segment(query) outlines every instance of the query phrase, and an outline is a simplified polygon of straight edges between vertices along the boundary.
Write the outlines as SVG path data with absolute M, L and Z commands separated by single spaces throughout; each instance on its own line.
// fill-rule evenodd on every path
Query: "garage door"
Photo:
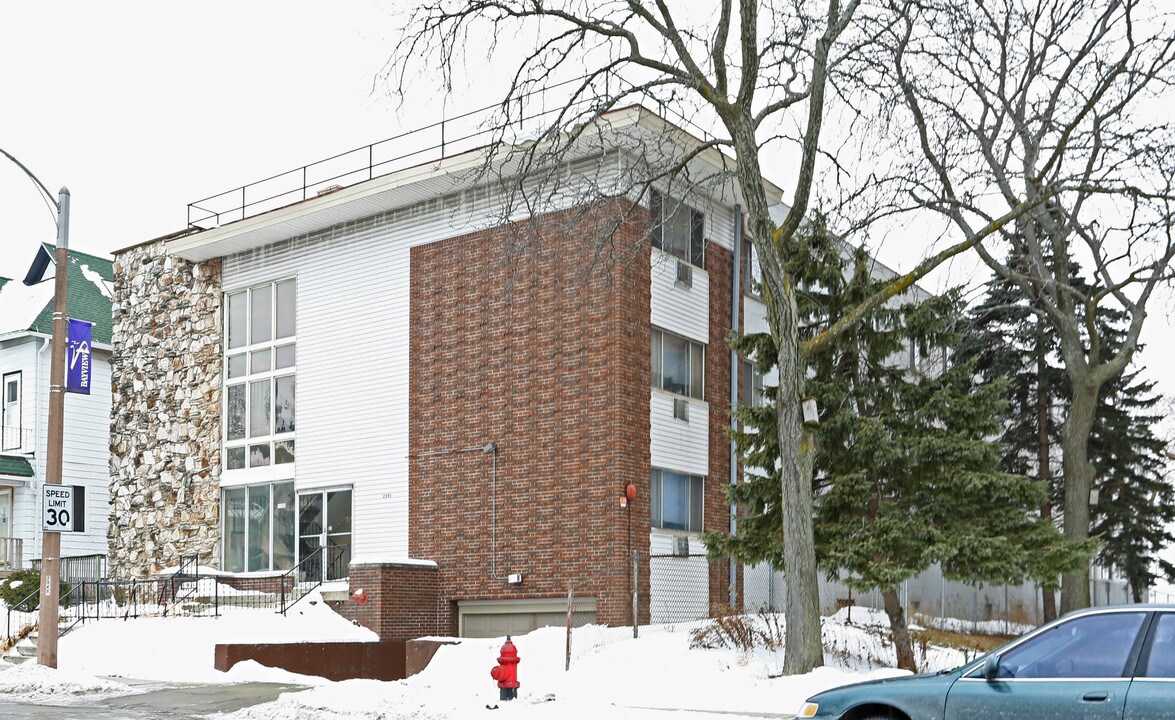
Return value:
M 567 622 L 566 601 L 539 600 L 514 602 L 465 602 L 459 604 L 460 626 L 460 636 L 472 638 L 491 638 L 525 634 L 539 628 L 550 626 L 565 627 Z M 587 602 L 580 600 L 577 604 L 577 610 L 572 617 L 573 627 L 597 622 L 594 600 Z

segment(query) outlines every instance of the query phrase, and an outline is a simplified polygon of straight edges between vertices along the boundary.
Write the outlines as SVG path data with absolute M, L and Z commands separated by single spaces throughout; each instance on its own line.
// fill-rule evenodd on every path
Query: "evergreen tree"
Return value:
M 952 367 L 939 375 L 912 372 L 905 360 L 915 346 L 926 356 L 953 343 L 961 302 L 956 291 L 922 301 L 879 308 L 862 321 L 858 332 L 807 358 L 809 391 L 820 409 L 814 476 L 817 554 L 826 573 L 845 572 L 856 590 L 881 590 L 893 631 L 900 666 L 914 670 L 913 650 L 897 592 L 902 582 L 938 562 L 947 577 L 970 581 L 1009 582 L 1046 567 L 1053 573 L 1082 557 L 1063 543 L 1053 524 L 1033 521 L 1043 494 L 1038 484 L 999 470 L 1000 449 L 988 439 L 1000 430 L 1003 384 L 974 385 L 975 371 L 965 364 Z M 745 428 L 734 436 L 746 467 L 745 482 L 729 487 L 730 500 L 746 508 L 735 535 L 708 534 L 705 541 L 713 554 L 729 553 L 746 562 L 775 561 L 781 551 L 779 482 L 773 469 L 773 407 L 739 409 Z M 806 333 L 816 333 L 882 284 L 870 275 L 871 260 L 862 250 L 848 250 L 817 220 L 807 227 L 803 249 L 788 259 L 801 286 L 798 295 Z M 771 358 L 770 337 L 755 335 L 736 340 L 737 349 L 756 358 Z
M 1096 471 L 1095 482 L 1099 497 L 1092 511 L 1091 533 L 1101 544 L 1097 558 L 1101 564 L 1115 569 L 1126 579 L 1134 602 L 1143 602 L 1147 590 L 1160 578 L 1175 579 L 1175 566 L 1157 556 L 1158 552 L 1175 541 L 1168 527 L 1175 519 L 1175 490 L 1166 478 L 1167 442 L 1156 435 L 1153 429 L 1162 418 L 1157 409 L 1160 397 L 1153 392 L 1155 383 L 1141 379 L 1137 370 L 1107 383 L 1099 397 L 1096 420 L 1090 441 L 1090 455 Z
M 1041 521 L 1055 522 L 1053 508 L 1058 505 L 1063 486 L 1054 457 L 1059 446 L 1060 418 L 1055 410 L 1068 399 L 1068 376 L 1055 362 L 1057 344 L 1053 333 L 1033 313 L 1030 303 L 1019 288 L 997 277 L 987 284 L 987 292 L 981 301 L 969 309 L 952 363 L 972 363 L 981 383 L 1007 382 L 1004 418 L 999 436 L 1003 450 L 1000 463 L 1001 470 L 1037 480 L 1045 494 L 1040 510 Z M 1056 618 L 1055 592 L 1059 589 L 1059 575 L 1037 575 L 1042 591 L 1044 621 Z M 1017 256 L 1006 260 L 1010 267 L 1019 267 Z
M 1100 392 L 1089 446 L 1099 498 L 1091 513 L 1091 533 L 1101 544 L 1097 560 L 1116 569 L 1127 579 L 1134 599 L 1141 602 L 1145 591 L 1157 578 L 1152 560 L 1158 550 L 1175 540 L 1165 527 L 1175 519 L 1175 491 L 1165 479 L 1166 443 L 1154 434 L 1154 426 L 1161 418 L 1154 409 L 1159 400 L 1153 393 L 1153 383 L 1140 381 L 1137 369 L 1105 384 Z M 1049 487 L 1050 502 L 1042 506 L 1042 517 L 1048 517 L 1063 488 L 1063 477 L 1051 470 L 1049 461 L 1071 393 L 1067 374 L 1056 363 L 1056 343 L 1033 313 L 1031 302 L 1005 281 L 994 277 L 988 284 L 986 297 L 969 312 L 969 327 L 955 360 L 973 363 L 984 381 L 1008 377 L 1007 412 L 1003 427 L 1003 470 L 1030 475 Z M 1125 314 L 1102 308 L 1097 319 L 1099 337 L 1105 338 L 1102 354 L 1108 357 L 1117 351 L 1124 333 Z M 1055 578 L 1044 580 L 1045 620 L 1055 617 Z M 1080 293 L 1088 290 L 1075 263 L 1070 262 L 1071 285 Z M 1169 578 L 1175 577 L 1175 566 L 1157 559 L 1157 571 Z M 1013 267 L 1018 260 L 1013 255 L 1006 262 Z

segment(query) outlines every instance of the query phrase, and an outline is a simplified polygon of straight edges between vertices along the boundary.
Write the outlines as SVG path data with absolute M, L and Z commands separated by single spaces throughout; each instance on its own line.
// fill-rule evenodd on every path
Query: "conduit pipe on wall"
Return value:
M 497 555 L 496 544 L 496 531 L 497 499 L 496 494 L 498 446 L 495 440 L 482 445 L 455 449 L 446 449 L 422 452 L 407 457 L 412 458 L 424 458 L 461 453 L 480 452 L 484 454 L 492 454 L 491 477 L 491 550 L 490 575 L 493 580 L 507 580 L 506 576 L 498 574 L 496 559 Z
M 738 333 L 740 328 L 741 272 L 742 214 L 741 205 L 735 204 L 735 224 L 733 242 L 731 327 L 732 332 Z M 739 397 L 739 360 L 737 352 L 732 348 L 730 362 L 731 392 L 729 414 L 731 432 L 737 429 L 735 411 Z M 729 604 L 733 607 L 737 607 L 737 566 L 733 556 L 729 561 Z M 731 486 L 738 483 L 738 474 L 737 448 L 732 436 L 730 443 L 729 479 Z M 730 509 L 729 532 L 733 535 L 737 528 L 737 505 L 732 503 Z

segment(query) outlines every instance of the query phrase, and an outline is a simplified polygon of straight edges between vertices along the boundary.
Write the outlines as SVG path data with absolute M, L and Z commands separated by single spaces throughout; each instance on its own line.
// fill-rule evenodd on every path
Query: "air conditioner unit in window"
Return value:
M 688 556 L 690 553 L 689 538 L 686 536 L 675 536 L 674 539 L 673 554 L 677 556 Z
M 693 266 L 681 260 L 676 260 L 676 284 L 686 287 L 692 287 Z
M 673 403 L 673 418 L 687 422 L 689 421 L 689 402 L 687 399 L 679 398 L 674 398 Z

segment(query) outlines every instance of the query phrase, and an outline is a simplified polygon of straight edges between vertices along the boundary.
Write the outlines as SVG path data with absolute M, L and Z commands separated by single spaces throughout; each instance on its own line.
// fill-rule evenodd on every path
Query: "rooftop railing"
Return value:
M 442 160 L 513 136 L 524 137 L 525 133 L 543 130 L 562 112 L 568 109 L 587 110 L 597 97 L 581 94 L 579 100 L 569 104 L 567 96 L 575 86 L 587 80 L 585 76 L 541 88 L 512 99 L 508 114 L 499 102 L 435 122 L 190 203 L 186 208 L 189 228 L 208 229 L 253 216 L 424 163 Z M 625 104 L 650 102 L 660 115 L 708 139 L 709 133 L 659 100 L 636 93 L 631 83 L 609 73 L 598 79 L 600 93 L 617 93 L 617 88 L 626 88 Z

